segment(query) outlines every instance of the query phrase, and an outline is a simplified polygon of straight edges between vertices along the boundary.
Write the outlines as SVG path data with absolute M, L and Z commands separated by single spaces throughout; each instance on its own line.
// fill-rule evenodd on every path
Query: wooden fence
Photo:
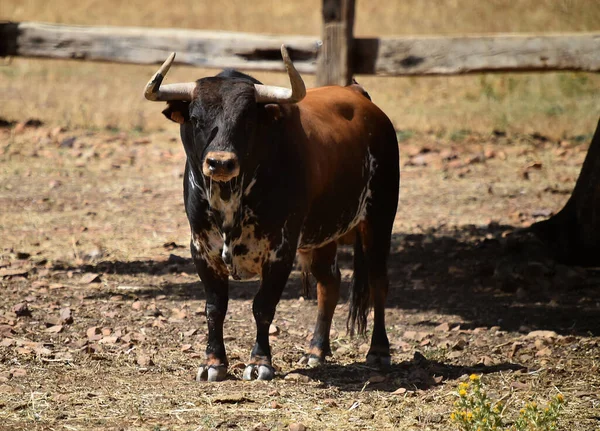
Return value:
M 245 33 L 126 27 L 74 26 L 29 22 L 0 22 L 0 57 L 14 56 L 87 60 L 143 64 L 159 64 L 173 51 L 177 51 L 177 63 L 219 69 L 228 67 L 251 70 L 283 70 L 279 49 L 281 44 L 285 43 L 298 70 L 303 73 L 317 73 L 317 85 L 349 83 L 353 74 L 370 74 L 394 76 L 411 75 L 449 75 L 488 72 L 556 71 L 561 70 L 600 72 L 600 32 L 564 34 L 507 34 L 442 37 L 435 36 L 372 38 L 353 38 L 354 0 L 323 0 L 323 39 L 307 36 L 282 36 Z

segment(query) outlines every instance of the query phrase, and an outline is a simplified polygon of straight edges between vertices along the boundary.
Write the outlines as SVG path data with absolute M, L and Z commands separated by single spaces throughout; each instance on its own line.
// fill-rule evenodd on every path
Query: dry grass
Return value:
M 463 129 L 486 131 L 497 128 L 528 133 L 536 130 L 551 136 L 586 134 L 592 131 L 598 116 L 597 99 L 600 93 L 600 78 L 592 74 L 545 74 L 419 78 L 388 78 L 358 77 L 399 129 L 434 130 L 440 133 Z M 142 130 L 166 126 L 155 105 L 145 103 L 140 96 L 140 89 L 153 71 L 152 67 L 15 59 L 0 67 L 0 117 L 17 120 L 35 117 L 51 123 L 76 127 L 111 127 Z M 51 7 L 43 0 L 5 0 L 0 3 L 0 18 L 18 21 L 33 20 L 74 24 L 121 25 L 215 29 L 269 33 L 316 35 L 320 33 L 320 0 L 290 1 L 258 0 L 251 3 L 239 0 L 228 1 L 225 9 L 221 3 L 203 0 L 172 2 L 154 0 L 121 2 L 116 0 L 54 1 Z M 445 1 L 442 8 L 436 0 L 388 1 L 357 1 L 356 34 L 360 36 L 407 34 L 446 34 L 496 32 L 591 31 L 600 29 L 600 3 L 590 0 L 542 0 Z M 176 67 L 169 79 L 193 79 L 215 73 L 211 70 Z M 258 78 L 269 83 L 285 85 L 285 76 L 272 73 L 255 73 Z M 307 77 L 308 85 L 314 85 L 313 77 Z

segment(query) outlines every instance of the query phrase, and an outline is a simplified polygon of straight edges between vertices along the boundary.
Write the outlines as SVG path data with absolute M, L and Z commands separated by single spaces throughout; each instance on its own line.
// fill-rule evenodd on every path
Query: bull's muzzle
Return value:
M 207 154 L 204 160 L 202 169 L 205 176 L 209 177 L 218 182 L 227 182 L 239 175 L 240 168 L 237 156 L 233 152 L 218 151 L 214 151 Z

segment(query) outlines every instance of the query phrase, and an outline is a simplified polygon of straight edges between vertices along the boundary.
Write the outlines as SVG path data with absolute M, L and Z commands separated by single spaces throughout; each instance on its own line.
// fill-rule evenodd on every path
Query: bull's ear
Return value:
M 268 104 L 264 106 L 267 113 L 267 114 L 274 122 L 278 122 L 280 120 L 284 117 L 284 114 L 281 108 L 278 104 Z
M 189 113 L 189 101 L 167 101 L 167 107 L 162 112 L 165 117 L 172 121 L 182 124 L 190 120 Z

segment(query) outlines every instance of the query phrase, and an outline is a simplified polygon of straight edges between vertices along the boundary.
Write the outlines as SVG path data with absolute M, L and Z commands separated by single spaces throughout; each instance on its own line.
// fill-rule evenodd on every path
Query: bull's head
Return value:
M 194 82 L 171 84 L 160 86 L 175 57 L 175 53 L 171 54 L 147 84 L 144 94 L 149 101 L 169 101 L 169 108 L 163 112 L 171 119 L 182 124 L 182 137 L 188 154 L 198 166 L 206 177 L 219 182 L 227 182 L 238 176 L 240 172 L 241 158 L 246 154 L 254 138 L 259 109 L 269 104 L 283 104 L 296 103 L 303 99 L 306 93 L 304 82 L 292 63 L 286 48 L 282 44 L 281 51 L 284 63 L 291 82 L 291 89 L 252 83 L 248 80 L 217 77 L 204 78 Z

